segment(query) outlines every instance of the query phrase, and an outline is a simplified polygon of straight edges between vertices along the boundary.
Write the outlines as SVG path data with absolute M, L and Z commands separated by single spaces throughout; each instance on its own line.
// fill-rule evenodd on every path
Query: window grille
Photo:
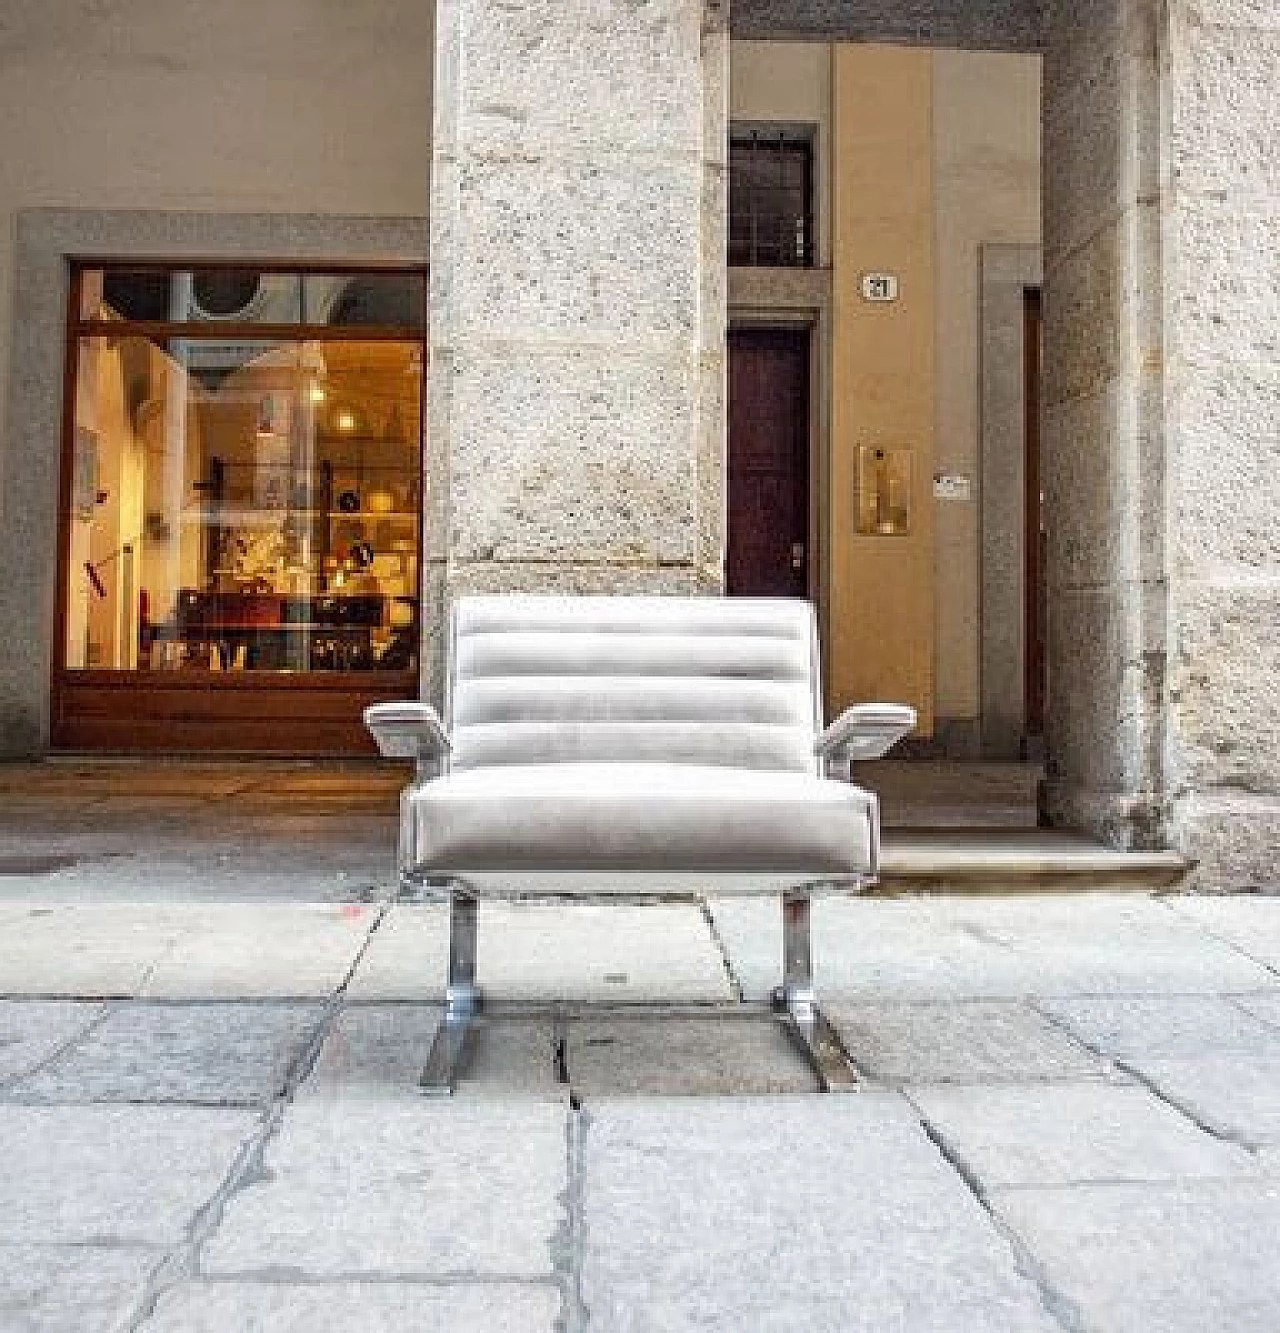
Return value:
M 773 128 L 734 129 L 730 141 L 729 222 L 729 262 L 731 266 L 810 267 L 814 264 L 813 191 L 813 146 L 810 134 Z

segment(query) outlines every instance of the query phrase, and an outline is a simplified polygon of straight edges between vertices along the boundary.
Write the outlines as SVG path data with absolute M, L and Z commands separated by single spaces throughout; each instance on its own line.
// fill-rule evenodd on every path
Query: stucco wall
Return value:
M 0 290 L 0 386 L 8 383 L 14 211 L 37 207 L 425 216 L 429 197 L 434 4 L 427 0 L 271 0 L 223 0 L 203 6 L 161 0 L 7 0 L 0 11 Z M 9 439 L 0 405 L 0 442 Z
M 976 719 L 980 710 L 980 383 L 979 340 L 980 248 L 985 244 L 1038 245 L 1040 237 L 1040 59 L 1031 56 L 941 51 L 933 53 L 936 327 L 935 470 L 973 479 L 969 498 L 935 502 L 936 597 L 936 707 L 939 718 Z M 1006 502 L 1021 509 L 1022 495 L 1009 495 Z
M 832 434 L 826 507 L 830 515 L 829 676 L 832 708 L 870 699 L 898 698 L 918 709 L 920 735 L 932 736 L 934 713 L 934 565 L 930 476 L 933 471 L 935 310 L 931 57 L 928 51 L 846 44 L 836 47 L 834 67 L 835 158 L 832 394 Z M 859 533 L 858 450 L 862 447 L 909 451 L 912 472 L 901 497 L 911 508 L 906 532 L 889 535 Z M 900 280 L 900 298 L 890 305 L 863 299 L 860 276 L 869 270 L 894 273 Z

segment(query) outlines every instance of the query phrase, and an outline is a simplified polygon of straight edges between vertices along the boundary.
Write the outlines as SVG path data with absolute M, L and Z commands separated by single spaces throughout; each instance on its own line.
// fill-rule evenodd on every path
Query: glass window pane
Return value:
M 119 268 L 85 270 L 81 276 L 80 316 L 82 320 L 172 322 L 216 325 L 220 323 L 320 326 L 396 330 L 417 334 L 425 329 L 426 276 L 418 272 L 373 272 L 291 273 L 220 266 L 206 269 L 165 271 Z
M 355 274 L 308 274 L 304 279 L 304 320 L 309 323 L 354 328 L 402 329 L 417 332 L 425 331 L 426 281 L 424 274 L 363 272 Z
M 419 341 L 215 341 L 94 336 L 79 340 L 71 488 L 65 661 L 68 668 L 163 672 L 412 670 L 416 665 L 422 351 Z

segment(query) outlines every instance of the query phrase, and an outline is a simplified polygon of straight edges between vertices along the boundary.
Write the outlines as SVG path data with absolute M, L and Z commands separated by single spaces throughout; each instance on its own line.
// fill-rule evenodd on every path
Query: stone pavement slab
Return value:
M 589 1105 L 597 1098 L 617 1096 L 730 1096 L 815 1092 L 816 1086 L 812 1070 L 780 1022 L 770 1016 L 689 1018 L 666 1015 L 596 1017 L 567 1024 L 567 1067 L 573 1091 Z
M 156 1313 L 141 1326 L 139 1333 L 290 1333 L 516 1333 L 553 1333 L 563 1299 L 555 1286 L 513 1283 L 427 1285 L 419 1282 L 395 1281 L 391 1282 L 335 1282 L 310 1286 L 281 1283 L 218 1282 L 185 1284 L 165 1294 L 157 1304 Z
M 428 1057 L 442 1010 L 433 1006 L 410 1003 L 389 1005 L 350 1005 L 341 1012 L 325 1040 L 313 1071 L 298 1091 L 299 1098 L 404 1098 L 418 1103 L 422 1098 L 419 1080 Z M 564 1103 L 570 1090 L 558 1081 L 555 1027 L 549 1019 L 480 1019 L 474 1036 L 471 1056 L 461 1074 L 455 1095 L 460 1098 L 504 1096 L 545 1098 Z
M 0 1141 L 4 1146 L 5 1169 L 0 1175 L 0 1245 L 35 1244 L 136 1245 L 173 1245 L 195 1212 L 219 1190 L 240 1148 L 256 1128 L 260 1118 L 245 1111 L 202 1108 L 145 1106 L 36 1106 L 0 1105 Z
M 582 1294 L 592 1330 L 604 1333 L 646 1333 L 682 1329 L 800 1333 L 854 1333 L 898 1329 L 926 1333 L 1062 1333 L 1043 1306 L 1037 1286 L 1019 1272 L 1013 1251 L 928 1139 L 904 1102 L 891 1094 L 866 1093 L 847 1097 L 610 1101 L 589 1108 L 583 1149 Z
M 124 852 L 87 856 L 66 869 L 50 875 L 4 876 L 0 881 L 0 893 L 7 902 L 26 900 L 63 903 L 152 902 L 283 901 L 318 903 L 384 900 L 394 895 L 396 883 L 392 854 L 381 850 L 373 852 L 317 848 L 316 843 L 302 840 L 266 855 L 246 845 L 192 847 L 189 829 L 181 849 L 167 852 L 153 844 L 138 856 Z M 240 829 L 241 838 L 253 838 L 254 829 Z M 154 842 L 154 831 L 148 829 L 148 842 Z M 385 839 L 394 846 L 393 830 Z
M 329 996 L 344 980 L 383 908 L 358 904 L 262 903 L 161 902 L 28 904 L 0 902 L 0 935 L 6 942 L 0 954 L 0 995 L 43 997 L 126 997 L 144 993 L 159 998 L 308 998 Z
M 85 1002 L 8 1000 L 0 1002 L 0 1086 L 27 1074 L 73 1041 L 104 1013 L 103 1005 Z
M 1038 1001 L 1038 1007 L 1059 1021 L 1085 1043 L 1115 1060 L 1196 1058 L 1205 1053 L 1280 1054 L 1280 1031 L 1248 1012 L 1244 1005 L 1222 995 L 1110 995 L 1053 996 Z
M 7 1333 L 118 1333 L 142 1296 L 150 1273 L 162 1259 L 162 1250 L 113 1246 L 20 1244 L 0 1246 L 0 1328 Z
M 222 1003 L 218 1004 L 157 1004 L 132 1002 L 115 1009 L 91 1034 L 51 1065 L 14 1085 L 7 1094 L 17 1100 L 64 1102 L 174 1102 L 232 1106 L 263 1106 L 282 1091 L 287 1073 L 312 1038 L 323 1009 L 319 1005 Z
M 1272 1055 L 1206 1055 L 1195 1060 L 1136 1060 L 1133 1064 L 1169 1098 L 1221 1134 L 1254 1145 L 1280 1149 L 1280 1053 Z
M 1000 1087 L 929 1087 L 912 1090 L 910 1097 L 947 1149 L 985 1189 L 1011 1185 L 1053 1185 L 1105 1181 L 1157 1181 L 1211 1177 L 1248 1177 L 1258 1174 L 1253 1156 L 1239 1146 L 1214 1139 L 1142 1086 L 1060 1083 L 1051 1085 Z
M 979 1083 L 1105 1077 L 1106 1065 L 1022 1001 L 956 1001 L 945 1003 L 853 1002 L 837 998 L 826 1011 L 856 1063 L 878 1080 L 897 1085 L 913 1083 Z
M 1275 1029 L 1280 1030 L 1280 991 L 1272 991 L 1232 995 L 1232 1001 L 1247 1012 Z
M 527 1019 L 503 1015 L 483 1018 L 477 1025 L 468 1059 L 461 1070 L 454 1096 L 459 1100 L 534 1097 L 567 1105 L 571 1089 L 560 1080 L 559 1040 L 561 1028 L 548 1017 Z
M 1241 894 L 1225 896 L 1181 896 L 1168 899 L 1169 909 L 1185 919 L 1190 920 L 1216 937 L 1229 942 L 1253 958 L 1266 965 L 1276 974 L 1280 974 L 1280 895 Z
M 249 905 L 230 903 L 171 908 L 183 920 L 183 933 L 156 964 L 142 992 L 153 998 L 322 998 L 331 995 L 346 978 L 384 909 L 376 906 L 259 903 Z
M 1032 1252 L 1052 1288 L 1075 1310 L 1074 1327 L 1115 1333 L 1275 1333 L 1280 1309 L 1280 1181 L 1234 1181 L 1158 1185 L 1122 1184 L 1083 1186 L 1071 1189 L 1000 1190 L 992 1195 L 993 1206 Z
M 498 1005 L 559 1000 L 569 1003 L 730 1003 L 733 997 L 721 958 L 700 907 L 693 903 L 607 904 L 603 903 L 481 902 L 478 920 L 478 972 L 489 1002 Z M 440 904 L 414 905 L 396 904 L 376 934 L 348 992 L 356 1000 L 442 1000 L 447 954 L 447 909 Z
M 939 898 L 904 900 L 834 897 L 817 900 L 813 914 L 814 969 L 819 992 L 828 998 L 857 996 L 880 1000 L 961 997 L 999 999 L 1023 996 L 1120 991 L 1171 993 L 1246 991 L 1280 987 L 1280 977 L 1229 944 L 1212 938 L 1198 923 L 1171 911 L 1163 902 L 1138 895 L 1082 894 L 1007 898 Z M 767 900 L 711 899 L 712 916 L 747 998 L 762 999 L 780 979 L 781 930 L 777 905 Z
M 0 995 L 89 997 L 126 996 L 138 993 L 152 969 L 181 936 L 184 928 L 177 916 L 168 910 L 132 905 L 101 904 L 53 905 L 0 903 L 0 936 L 5 942 L 0 954 Z
M 567 1177 L 566 1114 L 558 1105 L 535 1100 L 479 1102 L 423 1098 L 368 1101 L 299 1100 L 288 1112 L 277 1137 L 266 1147 L 264 1177 L 234 1195 L 202 1256 L 205 1275 L 251 1277 L 424 1277 L 461 1280 L 480 1276 L 543 1279 L 553 1275 L 553 1245 L 564 1222 L 562 1199 Z

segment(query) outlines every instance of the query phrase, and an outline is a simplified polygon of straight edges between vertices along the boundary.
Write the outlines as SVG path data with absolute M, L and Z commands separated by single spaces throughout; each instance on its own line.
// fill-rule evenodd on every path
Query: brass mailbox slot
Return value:
M 909 448 L 863 445 L 858 448 L 857 471 L 857 530 L 860 535 L 907 535 L 910 531 L 912 496 L 912 462 L 913 450 Z

